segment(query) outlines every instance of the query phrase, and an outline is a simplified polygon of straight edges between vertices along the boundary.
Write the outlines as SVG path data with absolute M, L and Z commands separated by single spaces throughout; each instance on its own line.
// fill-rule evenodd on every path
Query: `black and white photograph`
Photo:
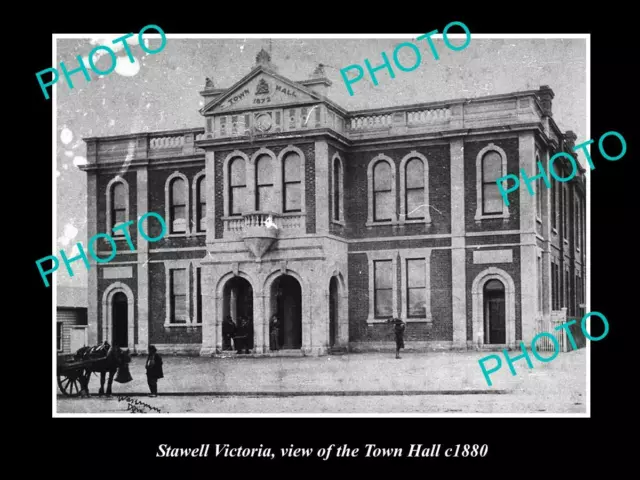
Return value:
M 144 33 L 102 35 L 54 34 L 53 66 L 59 73 L 39 78 L 53 109 L 53 251 L 38 267 L 42 281 L 54 294 L 52 400 L 55 417 L 287 416 L 588 417 L 590 413 L 589 336 L 582 321 L 590 310 L 590 178 L 592 174 L 583 145 L 590 139 L 589 34 L 469 34 L 458 25 L 436 35 L 172 34 L 150 28 Z M 593 315 L 588 319 L 597 331 L 602 321 Z M 587 149 L 597 150 L 600 131 Z

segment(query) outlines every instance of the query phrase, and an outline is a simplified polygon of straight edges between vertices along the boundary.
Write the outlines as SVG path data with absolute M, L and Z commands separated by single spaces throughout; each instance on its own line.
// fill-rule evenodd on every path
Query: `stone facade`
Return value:
M 229 89 L 204 89 L 204 128 L 85 139 L 88 153 L 88 236 L 110 231 L 115 224 L 131 220 L 132 250 L 124 237 L 116 237 L 118 255 L 108 263 L 94 264 L 89 272 L 89 308 L 90 342 L 113 340 L 143 354 L 152 343 L 165 352 L 217 355 L 223 351 L 222 318 L 246 315 L 253 321 L 253 354 L 270 356 L 269 318 L 276 312 L 282 317 L 284 349 L 291 354 L 316 355 L 335 350 L 368 350 L 388 347 L 393 337 L 385 318 L 392 315 L 405 319 L 407 345 L 424 349 L 510 348 L 532 339 L 539 321 L 566 307 L 570 315 L 583 314 L 585 263 L 585 181 L 582 169 L 574 179 L 529 195 L 524 180 L 507 207 L 483 179 L 489 174 L 537 174 L 536 161 L 546 162 L 556 151 L 570 152 L 576 135 L 561 132 L 553 120 L 549 87 L 505 95 L 350 112 L 326 98 L 331 82 L 316 73 L 310 80 L 295 82 L 280 76 L 263 53 L 253 71 Z M 137 232 L 137 219 L 148 210 L 162 215 L 169 231 L 160 241 L 149 243 Z M 160 224 L 149 219 L 146 233 L 153 238 L 161 233 Z M 570 164 L 555 163 L 558 173 L 570 171 Z M 109 256 L 108 242 L 102 242 L 99 255 Z

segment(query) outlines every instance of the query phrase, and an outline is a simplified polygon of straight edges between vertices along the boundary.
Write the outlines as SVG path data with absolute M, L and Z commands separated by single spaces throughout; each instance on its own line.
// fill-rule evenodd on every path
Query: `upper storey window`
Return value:
M 494 218 L 508 218 L 509 215 L 508 208 L 505 204 L 498 188 L 496 181 L 501 177 L 505 176 L 507 169 L 507 161 L 505 152 L 499 147 L 493 144 L 489 144 L 479 152 L 476 161 L 476 173 L 477 207 L 475 220 Z
M 275 200 L 276 200 L 274 188 L 275 183 L 274 180 L 275 173 L 273 160 L 271 156 L 264 154 L 259 156 L 256 162 L 256 211 L 270 212 L 275 210 Z
M 246 200 L 246 163 L 244 159 L 240 157 L 237 158 L 233 159 L 229 165 L 229 177 L 230 181 L 229 200 L 229 216 L 238 216 L 243 214 Z
M 392 221 L 395 213 L 395 197 L 392 185 L 392 169 L 390 163 L 386 161 L 378 161 L 374 167 L 373 174 L 374 193 L 373 198 L 374 221 Z
M 116 177 L 109 182 L 107 189 L 107 228 L 110 231 L 119 224 L 126 223 L 129 219 L 129 192 L 128 185 L 121 177 Z M 112 233 L 113 236 L 123 236 L 125 231 L 119 230 Z
M 301 185 L 302 181 L 301 160 L 299 155 L 294 152 L 290 152 L 284 157 L 283 166 L 283 190 L 284 212 L 301 212 L 301 203 L 302 194 Z
M 425 180 L 424 175 L 424 166 L 423 161 L 417 158 L 413 158 L 407 162 L 405 172 L 405 182 L 406 188 L 405 192 L 406 218 L 410 220 L 419 220 L 424 219 L 425 208 L 429 208 L 424 203 Z
M 196 216 L 195 223 L 198 232 L 206 232 L 206 179 L 204 175 L 203 175 L 196 179 L 195 183 L 196 195 Z
M 332 208 L 333 212 L 333 221 L 338 222 L 344 222 L 344 202 L 343 198 L 344 192 L 344 180 L 342 162 L 340 157 L 335 153 L 333 160 L 332 180 L 333 196 L 332 200 L 333 202 Z
M 186 233 L 187 229 L 187 186 L 186 181 L 182 178 L 175 178 L 171 181 L 170 194 L 170 217 L 169 221 L 170 229 L 170 233 Z

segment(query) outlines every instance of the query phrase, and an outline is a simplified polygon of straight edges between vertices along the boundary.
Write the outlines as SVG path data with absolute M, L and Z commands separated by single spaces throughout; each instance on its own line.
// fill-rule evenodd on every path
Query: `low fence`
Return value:
M 567 317 L 566 308 L 556 311 L 552 311 L 550 317 L 546 318 L 538 318 L 536 325 L 536 335 L 543 333 L 549 333 L 553 335 L 558 343 L 561 352 L 566 352 L 574 350 L 573 346 L 565 329 L 557 328 L 563 324 L 575 320 L 575 323 L 569 326 L 569 330 L 575 342 L 578 349 L 586 347 L 586 339 L 581 328 L 581 319 L 577 318 Z M 553 340 L 547 336 L 539 338 L 536 344 L 536 350 L 544 352 L 551 352 L 555 351 L 555 346 Z

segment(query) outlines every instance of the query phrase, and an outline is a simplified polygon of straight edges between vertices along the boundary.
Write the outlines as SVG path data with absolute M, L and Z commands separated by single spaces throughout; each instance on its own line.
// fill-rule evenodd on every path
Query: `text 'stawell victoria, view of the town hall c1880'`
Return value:
M 524 169 L 532 178 L 558 150 L 573 153 L 576 135 L 560 131 L 552 117 L 553 90 L 545 86 L 535 91 L 349 112 L 327 98 L 331 84 L 320 65 L 307 80 L 293 81 L 281 76 L 264 49 L 256 57 L 256 67 L 229 89 L 219 89 L 208 78 L 204 89 L 203 128 L 87 139 L 88 238 L 131 220 L 132 252 L 119 229 L 117 256 L 110 263 L 93 264 L 89 272 L 88 312 L 90 344 L 108 340 L 143 354 L 152 343 L 159 351 L 211 355 L 223 352 L 222 321 L 229 313 L 236 321 L 242 314 L 253 321 L 253 353 L 269 355 L 269 319 L 275 312 L 281 318 L 281 352 L 310 355 L 383 348 L 394 340 L 391 327 L 384 322 L 392 315 L 407 321 L 406 339 L 413 348 L 499 348 L 533 340 L 539 321 L 558 314 L 577 316 L 583 314 L 585 285 L 585 180 L 583 168 L 574 179 L 547 187 L 538 178 L 533 197 L 524 184 L 504 204 L 495 179 Z M 158 242 L 148 243 L 137 230 L 137 219 L 149 210 L 165 217 L 168 233 Z M 572 167 L 565 157 L 554 163 L 558 176 L 568 177 Z M 101 237 L 97 254 L 107 258 L 111 252 L 108 241 Z M 161 224 L 150 217 L 148 236 L 160 235 Z

